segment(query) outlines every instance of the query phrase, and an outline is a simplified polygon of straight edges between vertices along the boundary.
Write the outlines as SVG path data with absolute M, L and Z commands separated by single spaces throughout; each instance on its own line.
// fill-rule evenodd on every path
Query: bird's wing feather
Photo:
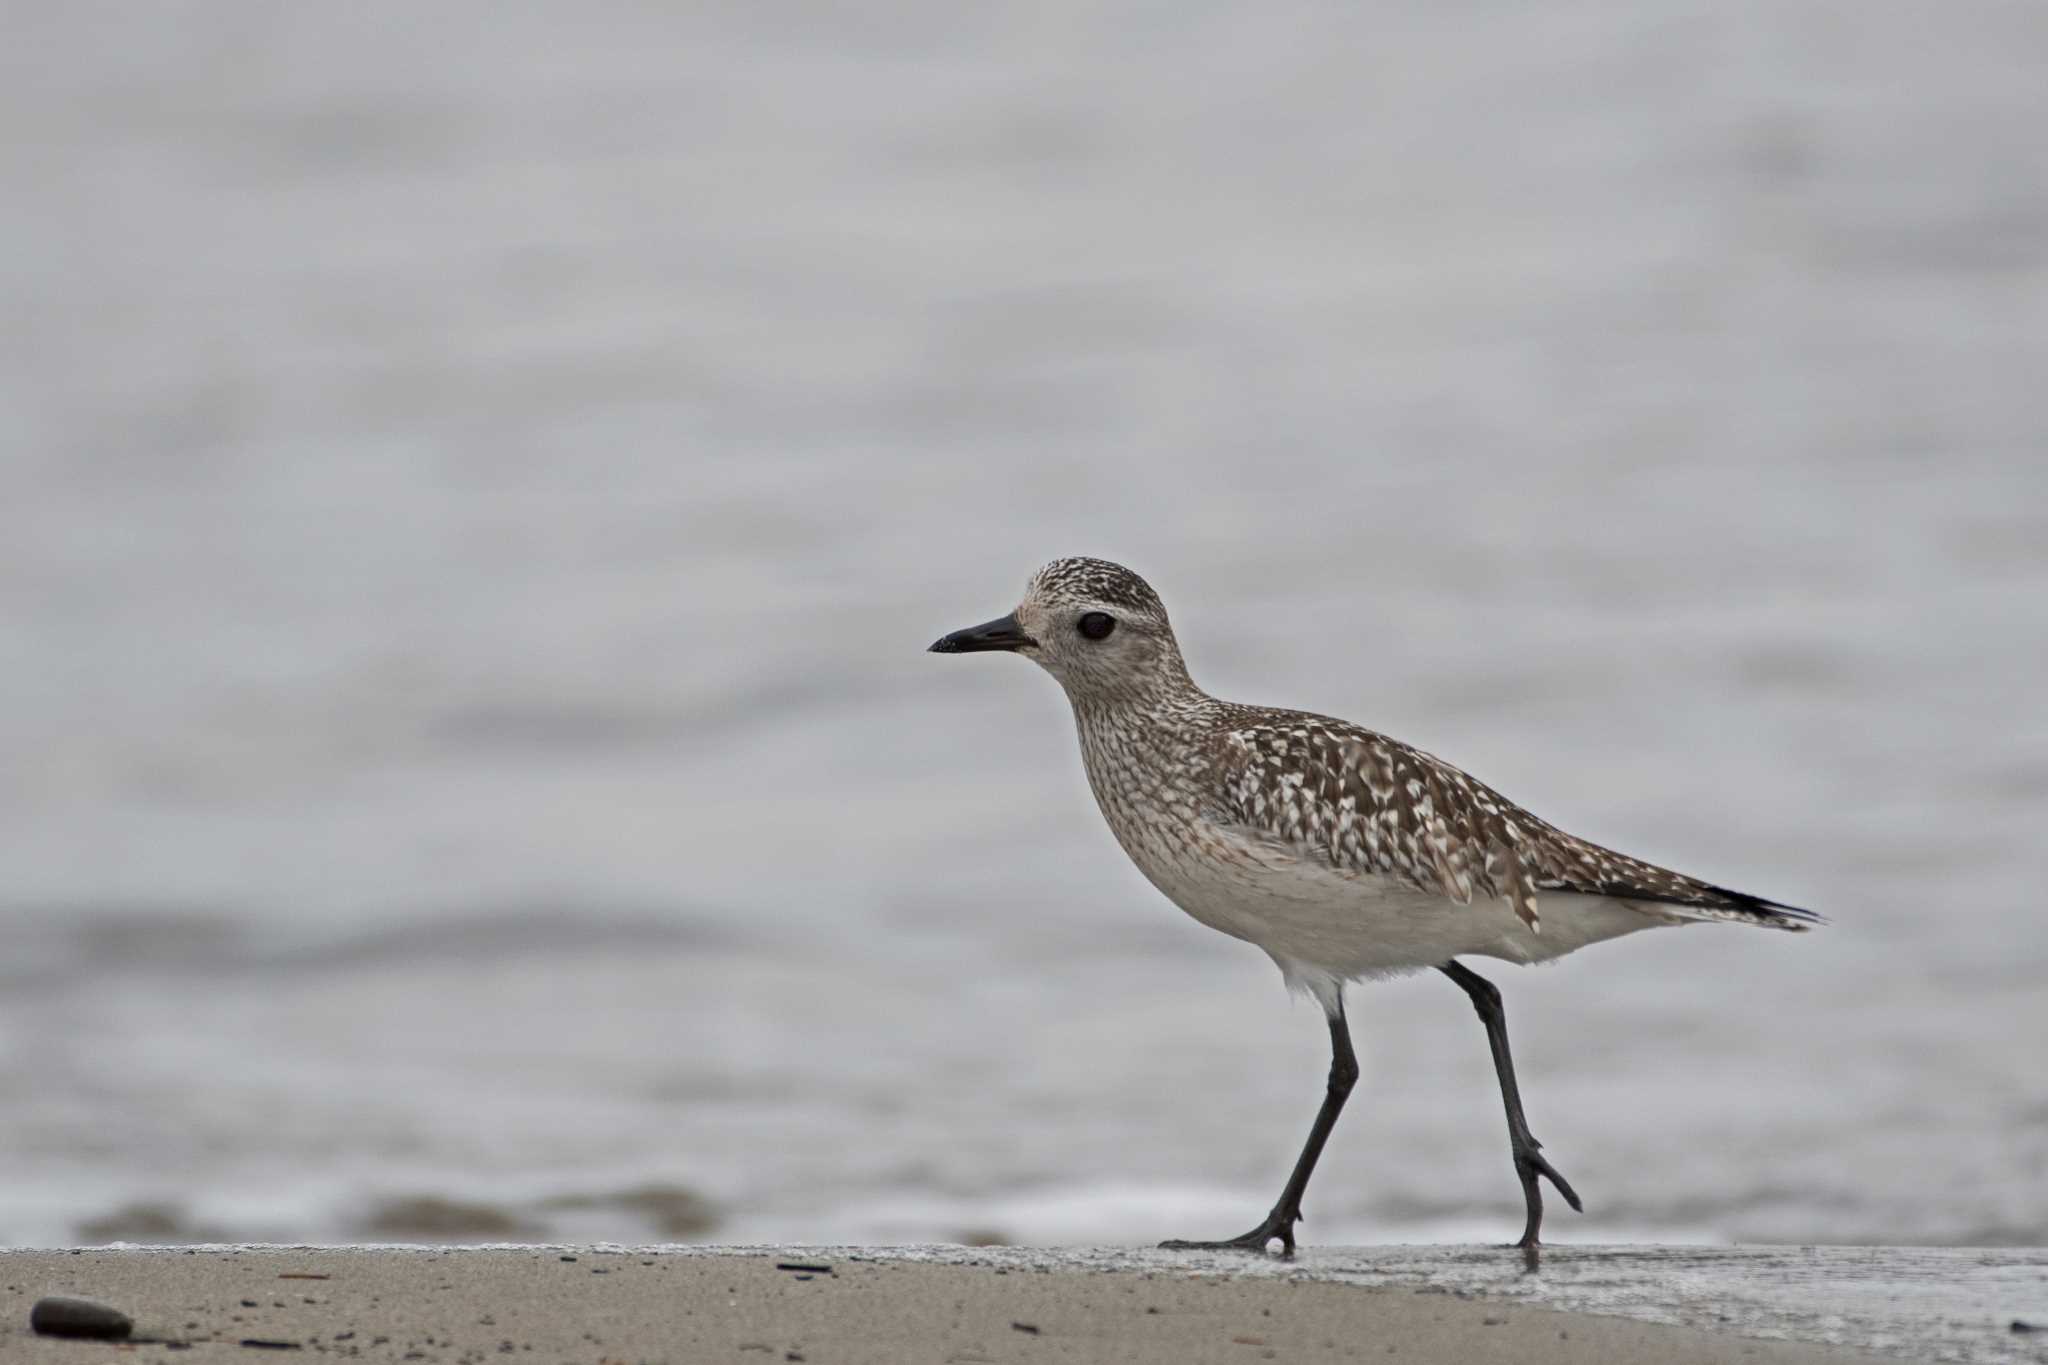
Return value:
M 1477 898 L 1504 898 L 1532 930 L 1539 929 L 1538 893 L 1548 891 L 1617 898 L 1673 920 L 1734 919 L 1795 929 L 1822 921 L 1810 912 L 1729 890 L 1638 860 L 1564 833 L 1434 755 L 1360 727 L 1310 713 L 1245 713 L 1224 732 L 1217 752 L 1230 820 L 1343 870 L 1385 877 L 1463 905 Z

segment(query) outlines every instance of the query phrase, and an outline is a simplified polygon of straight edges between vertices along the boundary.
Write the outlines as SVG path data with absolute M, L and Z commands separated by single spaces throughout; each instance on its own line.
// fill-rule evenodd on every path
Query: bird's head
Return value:
M 1143 579 L 1127 568 L 1105 560 L 1081 557 L 1055 560 L 1033 575 L 1017 608 L 1007 616 L 945 636 L 929 647 L 933 653 L 1002 652 L 1023 653 L 1051 673 L 1076 703 L 1142 699 L 1191 686 L 1161 599 Z

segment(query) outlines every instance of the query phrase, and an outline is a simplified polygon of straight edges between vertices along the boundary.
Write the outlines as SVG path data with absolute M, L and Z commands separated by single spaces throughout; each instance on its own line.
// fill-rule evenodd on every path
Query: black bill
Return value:
M 1036 642 L 1021 628 L 1015 616 L 1011 614 L 976 626 L 956 631 L 944 636 L 930 646 L 929 652 L 944 653 L 960 653 L 1001 651 L 1010 652 L 1033 646 Z

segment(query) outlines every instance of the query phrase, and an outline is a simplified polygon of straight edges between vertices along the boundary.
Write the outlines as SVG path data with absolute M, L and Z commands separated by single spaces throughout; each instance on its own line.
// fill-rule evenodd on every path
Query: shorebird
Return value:
M 1814 913 L 1679 874 L 1564 833 L 1434 755 L 1346 721 L 1301 711 L 1228 703 L 1206 694 L 1190 677 L 1160 598 L 1138 574 L 1107 560 L 1067 557 L 1036 572 L 1014 612 L 944 636 L 929 648 L 937 653 L 1012 652 L 1031 658 L 1060 682 L 1073 708 L 1089 785 L 1118 843 L 1152 884 L 1197 921 L 1266 950 L 1290 987 L 1317 1000 L 1326 1017 L 1333 1052 L 1325 1097 L 1281 1196 L 1258 1226 L 1235 1238 L 1163 1242 L 1165 1248 L 1265 1251 L 1276 1238 L 1291 1257 L 1305 1187 L 1359 1073 L 1343 1004 L 1346 983 L 1428 969 L 1440 971 L 1464 991 L 1484 1024 L 1506 1112 L 1512 1158 L 1527 1207 L 1520 1247 L 1528 1270 L 1536 1270 L 1543 1213 L 1541 1177 L 1577 1212 L 1583 1203 L 1531 1133 L 1519 1095 L 1500 993 L 1458 958 L 1478 955 L 1520 964 L 1548 961 L 1595 942 L 1658 926 L 1721 920 L 1799 932 L 1824 921 Z

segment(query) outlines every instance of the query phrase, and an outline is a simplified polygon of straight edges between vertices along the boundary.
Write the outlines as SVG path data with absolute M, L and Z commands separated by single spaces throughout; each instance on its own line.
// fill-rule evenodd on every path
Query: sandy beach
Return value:
M 1457 1274 L 1408 1276 L 1406 1288 L 1333 1279 L 1350 1253 L 1326 1252 L 1300 1266 L 1164 1257 L 1152 1253 L 942 1249 L 648 1249 L 535 1246 L 482 1248 L 186 1248 L 0 1252 L 0 1360 L 34 1361 L 250 1359 L 253 1353 L 311 1352 L 371 1360 L 471 1363 L 497 1358 L 606 1363 L 651 1361 L 982 1362 L 1047 1360 L 1148 1362 L 1385 1360 L 1427 1362 L 1846 1362 L 1885 1359 L 2030 1359 L 2031 1340 L 1986 1320 L 1981 1341 L 1910 1342 L 1894 1324 L 1867 1324 L 1890 1344 L 1883 1355 L 1838 1345 L 1748 1337 L 1754 1315 L 1714 1330 L 1547 1307 L 1510 1297 L 1551 1292 L 1508 1275 L 1492 1276 L 1510 1296 L 1471 1291 Z M 91 1297 L 133 1316 L 134 1338 L 124 1346 L 35 1336 L 28 1328 L 30 1304 L 51 1293 Z M 1687 1253 L 1689 1269 L 1659 1248 L 1630 1252 L 1678 1302 L 1711 1290 L 1713 1277 L 1771 1268 L 1776 1262 Z M 1619 1285 L 1628 1275 L 1574 1248 L 1558 1285 Z M 1434 1253 L 1445 1268 L 1480 1264 L 1469 1247 Z M 2010 1270 L 2039 1285 L 2038 1255 L 2020 1252 Z M 1413 1264 L 1417 1249 L 1393 1248 L 1387 1262 Z

